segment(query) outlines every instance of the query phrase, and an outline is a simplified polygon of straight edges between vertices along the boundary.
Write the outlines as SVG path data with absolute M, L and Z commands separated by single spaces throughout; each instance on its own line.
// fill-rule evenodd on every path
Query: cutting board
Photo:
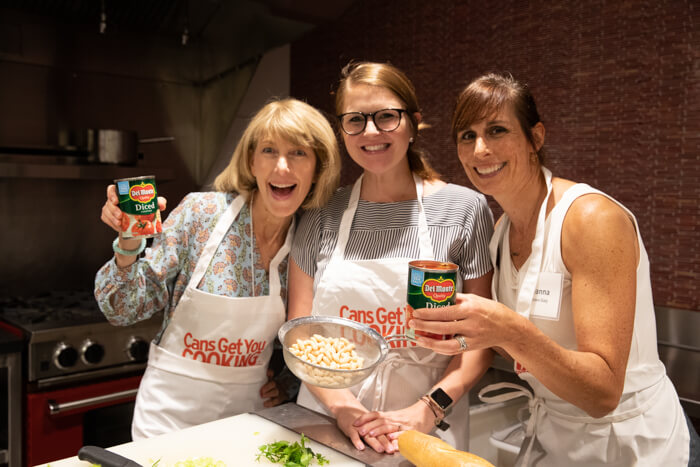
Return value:
M 223 462 L 228 467 L 263 467 L 275 465 L 262 457 L 259 463 L 255 460 L 260 445 L 282 440 L 299 441 L 300 435 L 271 421 L 254 414 L 242 414 L 236 416 L 200 425 L 179 431 L 151 438 L 112 447 L 108 449 L 147 467 L 160 459 L 157 467 L 173 467 L 176 462 L 203 457 L 209 457 Z M 329 467 L 362 467 L 364 464 L 311 439 L 307 445 L 315 452 L 323 454 L 330 462 Z M 78 460 L 76 456 L 68 459 L 50 462 L 50 467 L 88 467 L 90 463 Z

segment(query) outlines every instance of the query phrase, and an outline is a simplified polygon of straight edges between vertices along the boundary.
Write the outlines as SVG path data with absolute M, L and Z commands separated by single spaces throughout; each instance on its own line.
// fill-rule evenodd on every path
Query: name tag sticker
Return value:
M 558 320 L 561 301 L 561 295 L 563 284 L 563 276 L 561 273 L 547 272 L 540 272 L 538 281 L 533 300 L 531 312 L 531 316 L 543 319 Z

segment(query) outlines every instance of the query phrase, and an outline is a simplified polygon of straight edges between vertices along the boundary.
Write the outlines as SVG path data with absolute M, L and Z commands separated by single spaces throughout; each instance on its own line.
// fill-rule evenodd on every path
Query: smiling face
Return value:
M 266 137 L 261 139 L 255 147 L 251 162 L 251 171 L 257 182 L 258 193 L 255 201 L 262 201 L 266 211 L 275 217 L 281 218 L 290 216 L 296 212 L 304 201 L 308 194 L 314 181 L 316 158 L 314 151 L 310 148 L 297 145 L 278 137 Z
M 538 176 L 540 169 L 533 152 L 541 146 L 544 135 L 544 128 L 540 122 L 531 129 L 538 148 L 533 148 L 520 126 L 511 105 L 505 105 L 488 118 L 476 122 L 457 133 L 458 155 L 466 174 L 477 189 L 483 193 L 496 197 L 504 191 L 509 191 Z
M 409 121 L 403 113 L 397 130 L 388 132 L 377 130 L 372 119 L 368 117 L 366 126 L 363 132 L 356 135 L 348 135 L 343 132 L 343 139 L 348 153 L 353 160 L 367 172 L 374 175 L 387 175 L 400 170 L 404 170 L 409 166 L 406 154 L 412 132 Z M 383 109 L 406 109 L 405 104 L 393 93 L 384 87 L 362 84 L 351 84 L 346 87 L 342 109 L 342 113 L 353 112 L 373 113 Z

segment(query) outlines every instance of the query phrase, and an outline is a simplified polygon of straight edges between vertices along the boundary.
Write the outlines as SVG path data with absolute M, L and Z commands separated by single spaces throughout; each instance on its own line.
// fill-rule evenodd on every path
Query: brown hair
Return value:
M 417 146 L 419 131 L 429 126 L 418 122 L 414 114 L 420 112 L 418 101 L 414 85 L 402 71 L 388 63 L 364 62 L 351 62 L 341 70 L 341 78 L 336 93 L 335 103 L 336 107 L 336 114 L 341 114 L 343 110 L 345 94 L 349 86 L 353 84 L 362 84 L 382 87 L 392 92 L 406 105 L 405 115 L 408 119 L 414 142 L 408 146 L 407 155 L 410 170 L 425 180 L 439 179 L 439 174 L 434 170 L 427 161 L 427 153 Z
M 457 143 L 458 134 L 468 128 L 471 124 L 485 119 L 496 113 L 506 105 L 511 105 L 522 130 L 528 141 L 536 152 L 540 164 L 544 163 L 545 155 L 542 146 L 538 150 L 531 128 L 541 121 L 534 99 L 527 85 L 519 82 L 510 75 L 503 75 L 491 73 L 475 79 L 463 90 L 457 99 L 456 105 L 451 124 L 453 140 Z
M 256 180 L 251 170 L 252 157 L 258 142 L 267 137 L 278 137 L 296 145 L 312 148 L 316 158 L 314 182 L 302 206 L 305 209 L 322 207 L 329 199 L 339 184 L 341 161 L 336 136 L 327 119 L 317 109 L 292 97 L 280 100 L 273 100 L 260 109 L 251 120 L 238 143 L 228 165 L 215 179 L 214 188 L 219 191 L 240 193 L 250 199 L 250 194 L 257 189 Z

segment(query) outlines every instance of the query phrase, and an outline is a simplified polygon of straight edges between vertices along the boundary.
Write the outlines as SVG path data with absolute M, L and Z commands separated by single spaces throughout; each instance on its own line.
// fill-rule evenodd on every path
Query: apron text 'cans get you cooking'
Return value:
M 407 323 L 412 317 L 412 310 L 420 308 L 434 308 L 450 306 L 456 304 L 456 292 L 458 267 L 455 263 L 426 260 L 409 261 L 407 300 Z M 450 339 L 452 335 L 441 335 L 420 331 L 415 331 L 416 334 L 431 338 L 445 340 Z M 415 332 L 411 329 L 406 332 Z
M 148 238 L 156 236 L 162 232 L 162 226 L 160 212 L 158 206 L 156 185 L 154 175 L 128 178 L 115 180 L 116 188 L 119 199 L 119 206 L 123 213 L 121 225 L 121 237 L 126 238 Z

